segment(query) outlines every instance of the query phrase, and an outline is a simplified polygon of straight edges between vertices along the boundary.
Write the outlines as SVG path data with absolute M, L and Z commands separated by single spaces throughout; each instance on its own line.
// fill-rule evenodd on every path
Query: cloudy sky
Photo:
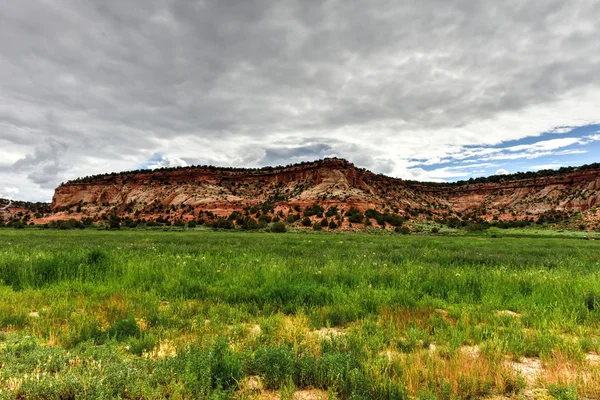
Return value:
M 409 179 L 430 180 L 455 180 L 484 175 L 600 162 L 600 2 L 596 0 L 423 0 L 419 1 L 275 0 L 0 0 L 0 196 L 32 200 L 51 200 L 54 186 L 67 179 L 106 172 L 179 165 L 206 164 L 249 167 L 284 164 L 338 155 L 372 171 Z

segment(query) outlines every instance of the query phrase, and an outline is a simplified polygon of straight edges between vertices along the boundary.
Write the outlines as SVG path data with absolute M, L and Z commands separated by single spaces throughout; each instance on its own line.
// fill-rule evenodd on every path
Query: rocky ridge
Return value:
M 600 165 L 537 173 L 493 177 L 448 184 L 439 184 L 412 182 L 376 174 L 356 167 L 347 160 L 332 158 L 313 162 L 281 167 L 257 169 L 243 169 L 206 167 L 190 167 L 149 171 L 137 171 L 84 178 L 65 183 L 56 189 L 52 202 L 52 210 L 55 215 L 69 213 L 96 219 L 110 213 L 125 217 L 150 220 L 162 217 L 166 220 L 191 220 L 204 215 L 214 218 L 227 217 L 234 213 L 256 214 L 261 208 L 263 214 L 279 215 L 283 218 L 317 204 L 325 210 L 333 206 L 342 212 L 352 208 L 364 212 L 370 209 L 405 216 L 428 219 L 469 219 L 487 221 L 508 221 L 538 218 L 542 216 L 568 216 L 578 215 L 594 227 L 596 207 L 600 201 Z
M 575 168 L 472 179 L 468 181 L 449 183 L 435 183 L 415 182 L 380 175 L 356 167 L 345 159 L 330 158 L 295 165 L 255 169 L 221 168 L 206 166 L 124 172 L 82 178 L 62 184 L 55 191 L 50 210 L 38 207 L 29 219 L 36 223 L 47 223 L 52 220 L 69 219 L 100 221 L 110 218 L 171 223 L 178 221 L 212 221 L 222 218 L 234 220 L 239 224 L 243 217 L 258 219 L 263 216 L 262 221 L 285 220 L 295 224 L 302 216 L 308 216 L 312 222 L 319 222 L 326 210 L 333 209 L 338 225 L 348 228 L 351 223 L 343 217 L 349 210 L 367 212 L 373 217 L 386 213 L 396 215 L 406 219 L 434 220 L 455 223 L 462 221 L 477 221 L 573 220 L 589 229 L 598 229 L 600 194 L 600 164 Z M 379 224 L 387 228 L 393 227 L 386 222 Z M 19 212 L 27 214 L 27 208 Z

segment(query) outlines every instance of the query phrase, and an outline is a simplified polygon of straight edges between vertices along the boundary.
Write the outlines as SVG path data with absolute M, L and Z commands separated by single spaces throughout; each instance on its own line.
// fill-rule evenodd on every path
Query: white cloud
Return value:
M 508 175 L 509 173 L 509 171 L 505 169 L 501 169 L 503 168 L 499 169 L 493 174 L 496 175 Z
M 570 146 L 576 144 L 585 144 L 585 142 L 579 138 L 562 138 L 558 139 L 554 139 L 536 142 L 531 144 L 514 146 L 506 148 L 507 151 L 529 151 L 531 152 L 556 150 L 561 148 Z
M 165 156 L 161 156 L 161 158 L 157 161 L 148 165 L 148 169 L 166 168 L 187 166 L 188 164 L 182 159 L 177 157 Z
M 575 129 L 577 127 L 573 126 L 568 126 L 570 127 L 557 127 L 550 130 L 549 133 L 558 134 L 563 134 L 568 133 Z
M 530 167 L 529 169 L 532 170 L 541 170 L 558 169 L 564 166 L 564 165 L 556 163 L 552 163 L 548 164 L 536 165 Z
M 14 197 L 19 194 L 19 189 L 16 187 L 5 187 L 3 192 L 0 192 L 0 198 L 5 198 L 12 199 L 16 198 Z

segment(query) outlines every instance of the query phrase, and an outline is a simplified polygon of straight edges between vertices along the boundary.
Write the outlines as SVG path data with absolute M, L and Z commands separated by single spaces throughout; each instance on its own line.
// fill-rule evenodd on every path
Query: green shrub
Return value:
M 106 330 L 105 333 L 107 337 L 119 341 L 132 337 L 141 337 L 141 331 L 134 317 L 130 316 L 124 319 L 116 321 L 113 325 Z
M 140 356 L 145 352 L 152 350 L 156 345 L 158 341 L 154 335 L 144 335 L 140 337 L 130 337 L 127 342 L 129 353 Z
M 278 389 L 293 377 L 295 354 L 291 347 L 280 345 L 282 346 L 271 347 L 265 346 L 256 351 L 254 355 L 253 370 L 264 378 L 265 387 L 269 389 Z
M 347 216 L 349 221 L 352 223 L 359 223 L 363 222 L 364 219 L 364 215 L 357 209 L 353 207 L 347 211 L 345 215 Z
M 556 400 L 577 400 L 579 398 L 575 389 L 573 386 L 549 385 L 548 390 L 549 394 Z
M 272 224 L 270 230 L 274 233 L 284 233 L 288 230 L 287 229 L 284 223 L 280 222 L 276 222 Z
M 191 346 L 184 355 L 185 365 L 185 371 L 184 380 L 186 388 L 196 397 L 206 397 L 212 394 L 216 390 L 220 389 L 229 390 L 237 387 L 237 383 L 243 375 L 242 366 L 242 362 L 239 354 L 235 353 L 230 349 L 228 341 L 223 338 L 217 337 L 211 342 L 207 342 L 204 346 L 196 345 Z

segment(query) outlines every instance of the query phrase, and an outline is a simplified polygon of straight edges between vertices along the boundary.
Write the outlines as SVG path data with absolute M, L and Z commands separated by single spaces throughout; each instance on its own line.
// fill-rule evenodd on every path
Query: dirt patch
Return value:
M 321 339 L 326 338 L 336 337 L 346 335 L 346 331 L 344 329 L 336 328 L 321 328 L 321 329 L 313 331 L 314 334 Z
M 460 351 L 464 354 L 473 358 L 478 358 L 481 352 L 479 346 L 475 345 L 476 346 L 461 346 Z
M 448 311 L 443 309 L 437 309 L 434 311 L 438 313 L 439 314 L 440 314 L 445 317 L 448 317 Z
M 510 310 L 498 310 L 494 312 L 496 316 L 508 316 L 512 317 L 517 318 L 521 317 L 521 314 L 515 312 Z
M 262 380 L 259 376 L 249 376 L 242 381 L 240 386 L 241 386 L 243 392 L 247 393 L 250 392 L 258 392 L 262 391 L 263 387 Z
M 378 354 L 381 356 L 387 358 L 388 362 L 392 362 L 392 361 L 400 359 L 404 357 L 404 354 L 395 350 L 390 349 L 390 350 L 383 351 Z
M 169 341 L 161 341 L 157 347 L 149 353 L 147 353 L 147 357 L 157 359 L 161 359 L 169 357 L 174 357 L 178 354 L 175 346 L 173 342 Z
M 600 355 L 589 353 L 591 354 L 586 354 L 585 360 L 592 366 L 596 366 L 600 365 Z
M 543 366 L 541 361 L 537 358 L 524 358 L 519 362 L 511 361 L 507 361 L 507 365 L 524 377 L 529 386 L 533 386 L 540 375 L 543 371 Z
M 136 323 L 139 328 L 143 331 L 147 331 L 148 329 L 148 323 L 145 319 L 141 318 L 136 318 Z
M 260 336 L 262 332 L 261 327 L 257 324 L 250 326 L 249 329 L 250 336 L 255 337 Z
M 299 400 L 323 400 L 328 399 L 328 394 L 326 391 L 317 389 L 311 389 L 309 390 L 300 390 L 295 392 L 294 395 L 294 399 Z
M 327 392 L 323 390 L 315 389 L 311 389 L 307 390 L 299 390 L 294 393 L 293 398 L 295 400 L 327 400 L 329 397 Z M 280 394 L 276 392 L 272 391 L 264 391 L 252 398 L 264 400 L 280 400 L 281 398 Z
M 277 391 L 269 390 L 264 390 L 264 385 L 260 376 L 250 376 L 243 379 L 240 383 L 240 392 L 244 397 L 247 396 L 252 399 L 273 400 L 279 400 L 281 397 Z M 318 389 L 306 389 L 295 391 L 293 397 L 296 400 L 324 400 L 329 398 L 328 394 L 326 391 Z

